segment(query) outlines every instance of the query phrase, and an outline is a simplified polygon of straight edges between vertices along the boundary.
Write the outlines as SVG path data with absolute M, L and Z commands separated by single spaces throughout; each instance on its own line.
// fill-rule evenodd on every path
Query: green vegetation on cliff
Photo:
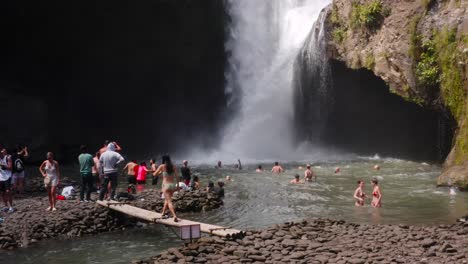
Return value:
M 370 29 L 370 30 L 378 28 L 382 23 L 385 17 L 389 15 L 390 10 L 383 7 L 382 0 L 372 0 L 371 2 L 362 4 L 359 1 L 353 2 L 351 10 L 350 19 L 350 24 L 353 29 L 361 28 L 362 29 Z
M 438 57 L 438 61 L 441 73 L 440 78 L 440 87 L 444 101 L 456 119 L 460 121 L 463 115 L 465 104 L 465 99 L 466 97 L 463 85 L 463 70 L 458 63 L 462 56 L 461 52 L 458 48 L 462 41 L 462 37 L 458 38 L 456 29 L 452 29 L 450 30 L 446 28 L 435 33 L 434 38 L 434 44 Z

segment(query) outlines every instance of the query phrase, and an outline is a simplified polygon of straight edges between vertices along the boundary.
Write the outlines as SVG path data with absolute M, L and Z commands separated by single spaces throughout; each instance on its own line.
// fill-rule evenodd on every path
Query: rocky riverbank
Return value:
M 133 262 L 138 264 L 155 263 L 339 263 L 343 264 L 350 263 L 356 264 L 373 263 L 468 263 L 468 223 L 461 223 L 428 227 L 399 225 L 375 225 L 355 224 L 325 219 L 309 219 L 301 222 L 280 224 L 259 231 L 248 231 L 244 238 L 232 241 L 215 237 L 205 237 L 193 243 L 180 248 L 172 248 L 150 259 Z
M 13 213 L 0 213 L 0 217 L 4 219 L 0 226 L 0 249 L 13 249 L 20 246 L 26 246 L 39 240 L 54 238 L 71 238 L 86 235 L 92 235 L 132 227 L 137 223 L 137 219 L 129 218 L 123 215 L 103 207 L 97 205 L 93 202 L 79 202 L 76 200 L 71 200 L 57 201 L 57 211 L 52 212 L 44 210 L 48 207 L 48 200 L 45 194 L 39 197 L 19 199 L 15 200 L 15 207 L 17 211 Z M 219 207 L 223 204 L 222 200 L 215 194 L 202 191 L 195 191 L 193 192 L 180 192 L 174 196 L 174 204 L 177 212 L 198 212 L 204 210 L 210 210 Z M 159 191 L 153 190 L 145 190 L 135 195 L 133 201 L 126 201 L 135 206 L 151 210 L 161 211 L 163 206 L 164 200 L 160 198 Z M 93 193 L 92 199 L 98 198 Z

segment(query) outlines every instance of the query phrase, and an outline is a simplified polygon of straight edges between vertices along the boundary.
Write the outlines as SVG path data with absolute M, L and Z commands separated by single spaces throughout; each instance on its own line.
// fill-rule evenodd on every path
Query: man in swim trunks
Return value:
M 123 169 L 123 171 L 126 171 L 128 183 L 131 184 L 136 184 L 136 173 L 138 170 L 138 165 L 135 160 L 133 160 L 128 163 L 127 163 Z
M 312 181 L 312 180 L 314 177 L 316 182 L 317 178 L 316 176 L 311 169 L 311 165 L 309 164 L 307 164 L 305 173 L 304 174 L 306 183 L 308 181 Z
M 280 166 L 278 162 L 275 162 L 273 167 L 271 171 L 273 173 L 274 173 L 278 174 L 283 172 L 284 171 L 282 167 Z

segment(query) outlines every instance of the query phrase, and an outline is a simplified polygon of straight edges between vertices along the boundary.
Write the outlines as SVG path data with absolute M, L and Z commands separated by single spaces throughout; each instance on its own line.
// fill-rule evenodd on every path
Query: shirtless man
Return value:
M 292 184 L 301 184 L 304 183 L 300 181 L 300 177 L 299 174 L 296 174 L 294 179 L 293 179 L 289 182 Z
M 99 151 L 100 154 L 104 153 L 107 149 L 107 147 L 109 143 L 113 143 L 116 149 L 115 150 L 116 152 L 120 152 L 122 149 L 116 142 L 112 142 L 108 140 L 107 139 L 104 143 L 103 147 L 101 147 L 101 149 Z
M 282 167 L 280 166 L 278 162 L 273 163 L 275 164 L 272 169 L 271 172 L 274 173 L 278 174 L 283 172 L 284 171 Z
M 311 165 L 309 164 L 307 164 L 305 174 L 304 172 L 305 179 L 303 179 L 307 182 L 308 181 L 312 181 L 313 177 L 315 182 L 316 180 L 317 182 L 317 178 L 316 176 L 311 169 Z
M 136 169 L 135 169 L 138 165 L 135 160 L 133 160 L 128 163 L 127 163 L 123 169 L 123 171 L 126 171 L 128 182 L 130 184 L 136 184 Z

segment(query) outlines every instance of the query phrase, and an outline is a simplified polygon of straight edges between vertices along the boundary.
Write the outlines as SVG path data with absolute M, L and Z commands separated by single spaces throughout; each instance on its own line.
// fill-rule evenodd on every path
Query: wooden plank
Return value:
M 188 225 L 192 225 L 199 224 L 200 226 L 201 232 L 223 237 L 230 236 L 242 233 L 242 231 L 226 227 L 219 226 L 197 222 L 178 218 L 179 222 L 174 222 L 173 218 L 163 219 L 161 214 L 156 212 L 147 210 L 129 205 L 125 203 L 121 203 L 114 201 L 97 201 L 97 204 L 104 206 L 116 211 L 144 220 L 170 226 L 179 227 Z

